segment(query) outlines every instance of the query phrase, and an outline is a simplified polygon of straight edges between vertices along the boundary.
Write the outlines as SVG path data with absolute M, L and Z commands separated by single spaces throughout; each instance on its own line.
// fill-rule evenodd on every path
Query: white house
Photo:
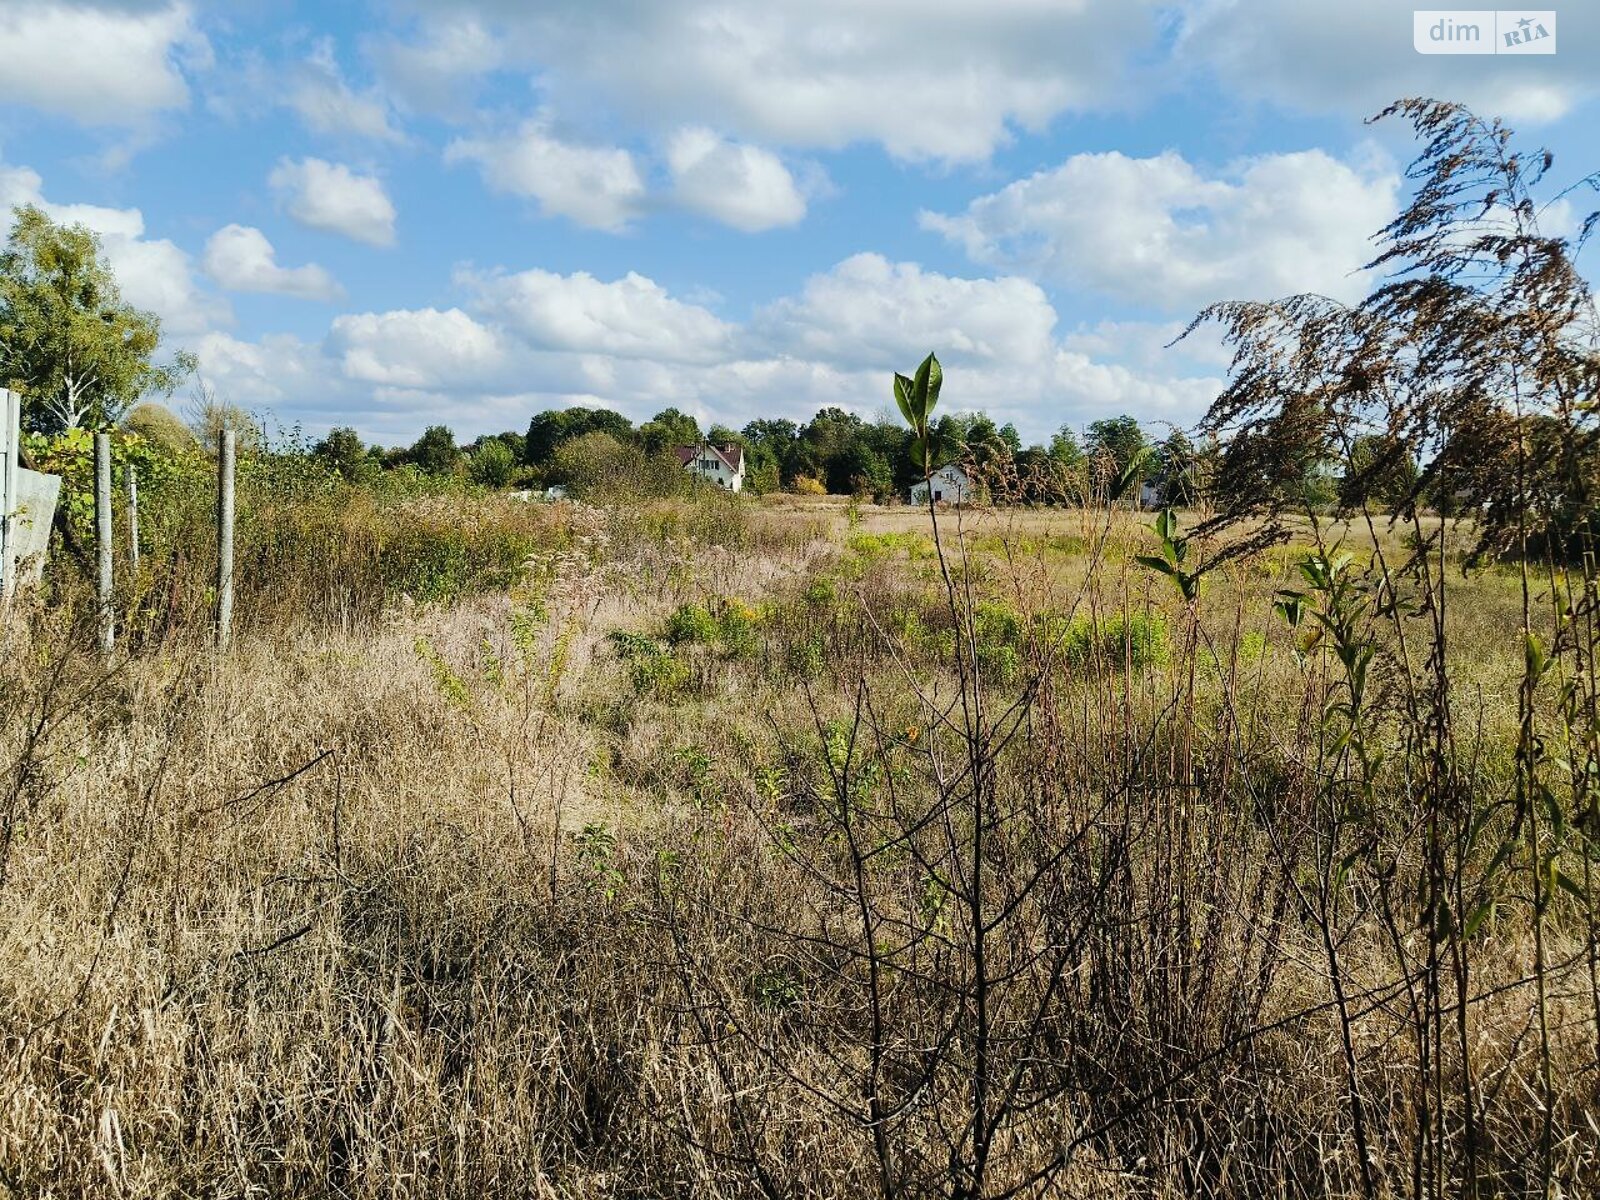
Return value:
M 680 462 L 686 469 L 715 484 L 730 491 L 740 491 L 743 485 L 744 473 L 744 455 L 742 446 L 732 445 L 720 448 L 707 444 L 696 446 L 679 446 L 677 452 Z
M 910 491 L 910 501 L 914 504 L 927 504 L 931 488 L 934 502 L 961 504 L 973 497 L 973 482 L 959 465 L 951 464 L 936 470 L 926 481 L 916 484 Z

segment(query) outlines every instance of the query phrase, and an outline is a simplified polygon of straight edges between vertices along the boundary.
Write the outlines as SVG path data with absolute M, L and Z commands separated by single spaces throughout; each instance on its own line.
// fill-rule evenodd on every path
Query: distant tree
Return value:
M 1086 455 L 1097 467 L 1097 483 L 1103 483 L 1105 474 L 1114 479 L 1121 476 L 1139 456 L 1149 451 L 1150 443 L 1137 419 L 1128 414 L 1092 422 L 1088 429 Z
M 686 445 L 698 445 L 702 439 L 700 427 L 695 419 L 672 406 L 655 415 L 651 420 L 640 427 L 639 432 L 646 455 L 656 455 Z
M 167 395 L 194 369 L 194 358 L 182 353 L 166 366 L 153 361 L 161 340 L 159 318 L 125 303 L 96 236 L 83 225 L 59 226 L 36 206 L 19 207 L 7 246 L 0 258 L 0 380 L 23 392 L 26 423 L 45 432 L 80 426 L 102 428 L 116 423 L 141 397 L 151 393 Z
M 150 444 L 172 454 L 198 450 L 199 444 L 192 432 L 177 415 L 165 406 L 153 401 L 145 401 L 132 408 L 123 419 L 123 427 L 130 432 L 137 434 Z
M 524 461 L 526 439 L 524 434 L 513 431 L 504 431 L 497 435 L 498 440 L 505 444 L 512 452 L 515 460 L 519 463 Z
M 371 460 L 368 449 L 355 429 L 350 427 L 335 427 L 329 431 L 328 435 L 314 445 L 312 452 L 315 457 L 324 461 L 348 481 L 356 481 L 370 468 Z
M 1374 502 L 1386 509 L 1401 505 L 1412 495 L 1420 476 L 1418 464 L 1404 443 L 1382 434 L 1366 434 L 1356 438 L 1351 445 L 1338 486 L 1338 500 L 1341 505 L 1357 507 L 1364 502 Z
M 886 499 L 894 490 L 893 469 L 887 459 L 863 440 L 856 440 L 828 459 L 828 476 L 825 481 L 830 493 Z
M 650 456 L 637 441 L 625 441 L 603 432 L 592 432 L 564 442 L 556 452 L 549 469 L 550 481 L 568 486 L 578 496 L 589 499 L 608 497 L 632 499 L 676 494 L 689 486 L 691 479 L 673 456 L 666 452 Z
M 745 454 L 745 488 L 757 494 L 764 494 L 778 491 L 783 485 L 781 462 L 773 448 L 765 444 L 746 445 Z
M 1081 467 L 1085 460 L 1085 455 L 1072 428 L 1064 424 L 1052 438 L 1048 448 L 1049 455 L 1057 463 L 1066 468 L 1073 469 Z
M 448 474 L 455 470 L 462 457 L 453 433 L 447 426 L 436 425 L 428 428 L 418 440 L 406 452 L 406 460 L 425 473 L 433 475 Z
M 860 417 L 836 406 L 822 408 L 799 432 L 799 438 L 819 461 L 823 463 L 846 450 L 859 436 L 863 423 Z
M 798 427 L 794 422 L 784 419 L 758 419 L 748 423 L 741 432 L 752 464 L 747 469 L 747 485 L 758 491 L 774 491 L 781 487 L 792 485 L 795 473 L 791 462 L 797 442 Z
M 743 428 L 742 435 L 747 443 L 753 445 L 768 445 L 780 450 L 796 439 L 800 428 L 792 421 L 785 419 L 768 419 L 762 418 L 750 422 Z
M 627 440 L 633 433 L 632 423 L 621 414 L 609 409 L 574 406 L 563 410 L 550 410 L 536 414 L 531 420 L 522 448 L 522 461 L 529 466 L 540 467 L 547 465 L 558 447 L 565 441 L 594 432 L 603 432 L 621 440 Z
M 1166 439 L 1157 448 L 1158 475 L 1162 504 L 1174 507 L 1189 507 L 1196 503 L 1200 495 L 1200 463 L 1194 444 L 1183 430 L 1174 428 Z
M 236 448 L 243 452 L 258 452 L 266 448 L 266 435 L 260 421 L 245 408 L 219 397 L 211 385 L 202 380 L 195 383 L 185 413 L 190 429 L 208 455 L 218 453 L 224 431 L 232 431 L 235 435 Z
M 469 473 L 474 482 L 487 487 L 502 488 L 510 484 L 516 472 L 517 460 L 511 448 L 498 438 L 491 437 L 482 440 L 469 460 Z
M 1050 479 L 1051 502 L 1081 503 L 1088 491 L 1088 460 L 1071 425 L 1063 425 L 1052 437 L 1047 450 Z

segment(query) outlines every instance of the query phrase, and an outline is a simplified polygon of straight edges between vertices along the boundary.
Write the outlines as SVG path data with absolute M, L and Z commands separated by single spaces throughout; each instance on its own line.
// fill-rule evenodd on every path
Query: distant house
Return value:
M 913 486 L 910 492 L 910 501 L 914 504 L 927 504 L 931 489 L 933 502 L 941 503 L 961 504 L 972 498 L 974 491 L 973 483 L 965 471 L 958 465 L 952 464 L 937 469 L 928 479 Z
M 707 444 L 696 446 L 681 446 L 677 448 L 677 455 L 684 468 L 725 489 L 732 491 L 741 491 L 744 478 L 744 456 L 743 447 L 736 445 L 717 447 Z

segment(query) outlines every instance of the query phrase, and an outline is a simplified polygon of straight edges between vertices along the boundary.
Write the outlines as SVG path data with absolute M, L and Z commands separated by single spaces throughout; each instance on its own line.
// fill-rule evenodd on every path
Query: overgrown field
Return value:
M 1358 1196 L 1596 1194 L 1600 1187 L 1593 856 L 1597 759 L 1592 636 L 1555 577 L 1529 583 L 1534 639 L 1525 638 L 1522 573 L 1501 567 L 1467 573 L 1450 548 L 1429 566 L 1444 612 L 1401 571 L 1412 532 L 1378 523 L 1298 528 L 1294 544 L 1230 560 L 1185 594 L 1183 531 L 1111 509 L 940 513 L 710 497 L 618 508 L 348 497 L 242 509 L 242 583 L 240 632 L 225 658 L 207 647 L 201 558 L 156 561 L 120 601 L 134 631 L 110 663 L 93 655 L 88 602 L 70 582 L 5 625 L 0 696 L 0 1181 L 15 1196 Z M 1540 758 L 1522 771 L 1521 688 L 1531 688 Z

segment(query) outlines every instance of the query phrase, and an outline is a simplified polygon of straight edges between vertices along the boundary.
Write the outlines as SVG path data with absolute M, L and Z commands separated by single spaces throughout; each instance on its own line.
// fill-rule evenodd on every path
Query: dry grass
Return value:
M 827 796 L 866 776 L 860 759 L 831 780 L 827 741 L 866 700 L 875 718 L 856 727 L 885 786 L 932 804 L 931 771 L 953 746 L 928 718 L 959 691 L 939 648 L 936 568 L 912 541 L 849 544 L 851 536 L 923 532 L 926 515 L 789 503 L 752 510 L 719 500 L 567 521 L 509 591 L 447 606 L 392 608 L 376 626 L 252 623 L 224 660 L 181 639 L 168 652 L 99 664 L 66 611 L 10 622 L 1 679 L 0 1184 L 17 1196 L 847 1196 L 886 1189 L 862 1088 L 872 1046 L 848 900 L 853 888 L 910 921 L 917 869 L 896 858 L 853 885 Z M 1153 613 L 1168 622 L 1173 652 L 1143 669 L 1047 663 L 1025 735 L 1006 753 L 996 797 L 1032 831 L 1006 843 L 1019 872 L 1053 845 L 1079 846 L 1021 907 L 1007 952 L 1019 966 L 1000 1019 L 1047 1001 L 1026 1052 L 1039 1059 L 1037 1108 L 1003 1129 L 986 1195 L 1025 1184 L 1033 1166 L 1072 1146 L 1049 1194 L 1093 1196 L 1358 1196 L 1341 1044 L 1321 945 L 1291 899 L 1312 830 L 1320 674 L 1302 669 L 1268 611 L 1291 558 L 1235 565 L 1206 599 L 1207 651 L 1183 642 L 1182 614 L 1127 558 L 1147 535 L 1119 519 L 1106 539 L 1092 514 L 978 514 L 964 530 L 983 592 L 1017 612 Z M 1514 898 L 1481 935 L 1469 1029 L 1486 1195 L 1531 1188 L 1539 1087 L 1526 928 Z M 1383 928 L 1357 916 L 1342 949 L 1382 1195 L 1412 1194 L 1417 1092 L 1409 1025 Z M 1593 938 L 1571 912 L 1550 944 L 1559 1171 L 1573 1197 L 1597 1185 L 1594 1018 L 1583 951 Z M 1463 581 L 1456 654 L 1486 717 L 1471 737 L 1497 745 L 1517 666 L 1514 581 L 1490 574 Z M 753 642 L 679 646 L 684 676 L 666 691 L 639 688 L 605 635 L 619 628 L 654 638 L 677 606 L 734 599 L 759 607 Z M 964 1109 L 960 1047 L 931 1065 L 921 1098 L 887 1121 L 900 1194 L 946 1192 L 949 1129 Z M 963 958 L 918 944 L 884 1008 L 896 1070 L 924 1060 Z M 1073 938 L 1071 968 L 1047 995 L 1021 964 Z M 1037 667 L 1038 646 L 1022 646 L 1022 674 L 991 684 L 998 703 Z M 916 609 L 930 630 L 913 638 L 894 613 Z M 1197 711 L 1173 708 L 1197 671 Z

